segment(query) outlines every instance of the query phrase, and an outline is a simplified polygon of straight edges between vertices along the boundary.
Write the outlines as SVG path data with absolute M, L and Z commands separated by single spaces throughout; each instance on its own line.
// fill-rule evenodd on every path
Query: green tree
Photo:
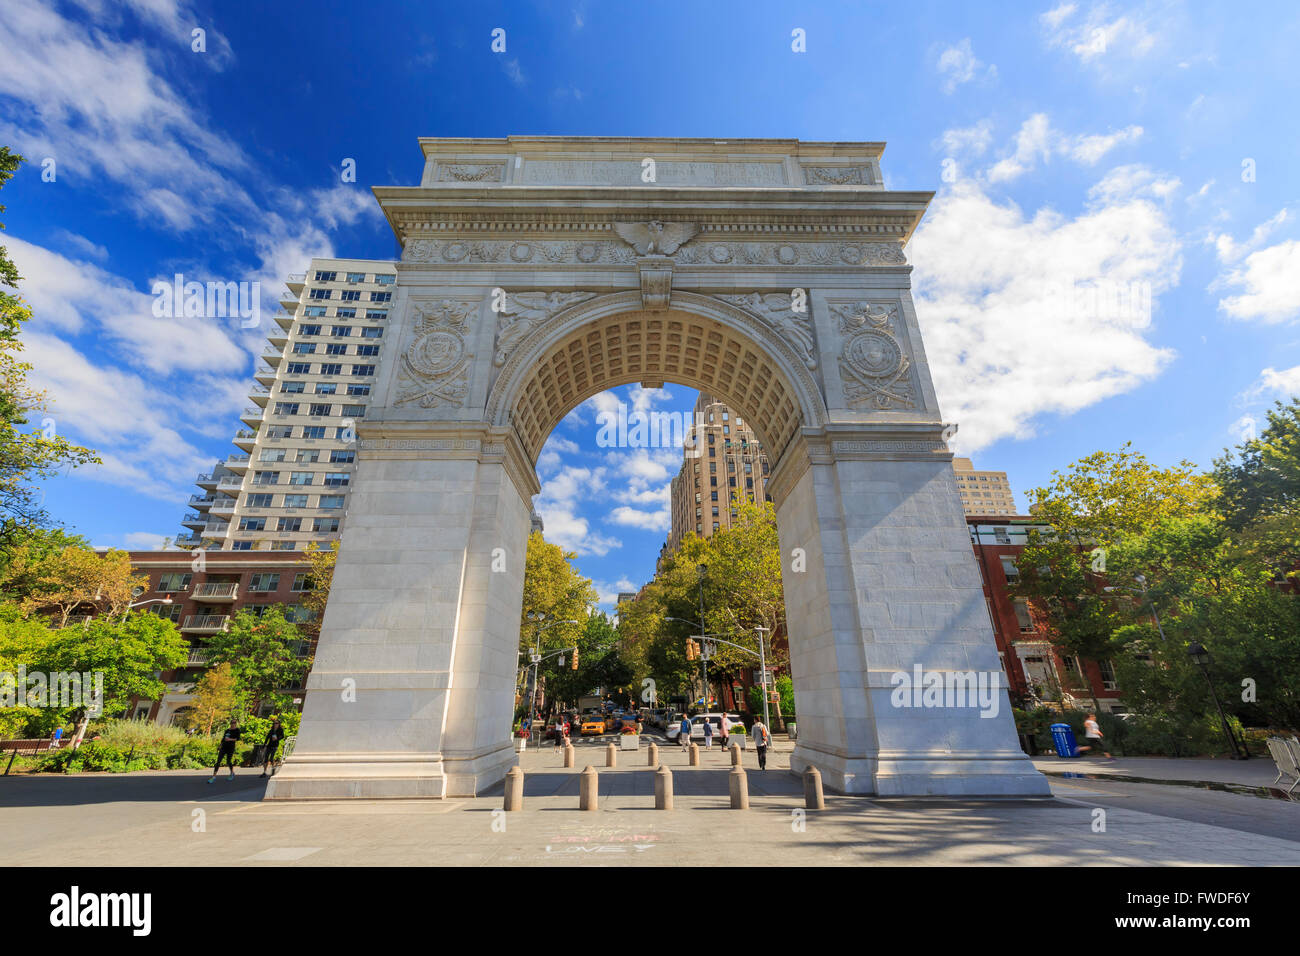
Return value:
M 1294 576 L 1300 563 L 1300 398 L 1293 398 L 1287 405 L 1279 401 L 1268 414 L 1268 425 L 1258 438 L 1247 440 L 1215 461 L 1214 477 L 1221 491 L 1217 504 L 1235 537 L 1235 547 L 1240 559 L 1265 565 L 1280 573 Z
M 25 612 L 51 611 L 58 627 L 64 627 L 72 613 L 86 607 L 113 617 L 125 613 L 137 588 L 144 588 L 148 577 L 133 572 L 128 553 L 120 550 L 109 550 L 101 553 L 87 547 L 73 545 L 58 549 L 47 547 L 53 535 L 29 537 L 11 554 L 0 587 L 20 603 Z
M 585 622 L 589 607 L 595 603 L 598 596 L 590 580 L 582 576 L 571 564 L 577 555 L 545 541 L 540 532 L 530 533 L 527 545 L 520 629 L 521 663 L 526 663 L 540 635 L 542 652 L 574 646 L 583 624 L 546 626 L 551 622 L 570 620 Z
M 310 663 L 299 653 L 302 648 L 302 636 L 295 624 L 286 621 L 282 608 L 277 605 L 269 607 L 258 616 L 245 608 L 236 614 L 226 630 L 208 639 L 209 662 L 213 664 L 228 663 L 240 685 L 248 694 L 254 707 L 274 696 L 276 692 L 295 683 L 307 672 Z
M 233 716 L 243 717 L 249 710 L 249 703 L 247 694 L 229 662 L 224 662 L 208 669 L 195 685 L 191 708 L 184 718 L 185 726 L 209 736 Z

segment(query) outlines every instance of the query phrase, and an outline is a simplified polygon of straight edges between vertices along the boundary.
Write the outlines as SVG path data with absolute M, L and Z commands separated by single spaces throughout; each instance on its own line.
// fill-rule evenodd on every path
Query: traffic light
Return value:
M 579 652 L 577 646 L 573 650 L 571 668 L 574 672 L 578 669 L 579 663 Z
M 693 661 L 697 659 L 699 652 L 698 644 L 692 639 L 688 638 L 686 648 L 686 656 L 688 661 Z

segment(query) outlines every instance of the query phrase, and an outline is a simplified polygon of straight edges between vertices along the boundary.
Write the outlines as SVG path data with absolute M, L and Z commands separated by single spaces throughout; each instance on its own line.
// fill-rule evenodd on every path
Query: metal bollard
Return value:
M 647 766 L 652 767 L 658 767 L 658 746 L 653 742 L 648 744 L 647 757 L 648 755 Z
M 689 766 L 696 767 L 700 765 L 699 747 L 695 743 L 691 743 L 688 748 Z
M 655 773 L 654 787 L 655 791 L 655 810 L 670 810 L 674 809 L 673 792 L 673 782 L 672 773 L 666 765 L 660 765 Z
M 566 743 L 564 750 L 564 761 L 563 766 L 566 768 L 570 768 L 574 767 L 575 755 L 575 749 L 571 743 Z
M 523 809 L 524 774 L 520 767 L 516 765 L 510 768 L 505 777 L 504 804 L 504 811 L 518 811 Z
M 734 766 L 729 775 L 730 809 L 749 809 L 749 801 L 746 772 L 742 766 Z
M 580 804 L 579 809 L 585 811 L 594 811 L 598 809 L 598 772 L 589 764 L 580 775 Z
M 733 743 L 730 748 L 731 754 L 731 764 L 733 767 L 742 766 L 742 752 L 739 744 Z
M 825 807 L 821 776 L 818 770 L 810 765 L 803 774 L 805 805 L 806 809 L 824 809 Z
M 606 766 L 611 768 L 617 766 L 617 749 L 613 743 L 608 743 L 606 749 Z

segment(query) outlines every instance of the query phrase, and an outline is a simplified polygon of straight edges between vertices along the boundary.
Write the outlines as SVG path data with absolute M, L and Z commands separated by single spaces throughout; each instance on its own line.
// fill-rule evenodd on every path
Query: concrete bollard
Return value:
M 510 768 L 506 775 L 504 785 L 504 811 L 518 811 L 523 809 L 524 772 L 517 765 Z
M 655 791 L 655 810 L 670 810 L 674 809 L 673 792 L 673 782 L 672 773 L 666 765 L 660 765 L 655 773 L 654 787 Z
M 805 805 L 807 809 L 824 809 L 825 807 L 821 775 L 815 767 L 809 766 L 803 774 Z
M 580 804 L 579 809 L 583 811 L 594 811 L 598 809 L 598 772 L 589 764 L 580 775 Z
M 696 767 L 700 765 L 699 747 L 695 743 L 691 743 L 688 748 L 689 766 Z
M 606 766 L 611 768 L 617 766 L 617 749 L 613 743 L 609 743 L 606 748 Z
M 733 743 L 730 748 L 731 754 L 731 764 L 733 767 L 742 766 L 742 752 L 740 746 L 737 744 Z
M 729 775 L 730 809 L 749 809 L 749 801 L 746 772 L 742 766 L 734 766 Z
M 566 768 L 572 768 L 575 764 L 575 749 L 571 743 L 567 743 L 564 749 L 564 761 L 563 766 Z
M 648 745 L 647 756 L 647 766 L 653 768 L 658 766 L 658 747 L 653 741 Z

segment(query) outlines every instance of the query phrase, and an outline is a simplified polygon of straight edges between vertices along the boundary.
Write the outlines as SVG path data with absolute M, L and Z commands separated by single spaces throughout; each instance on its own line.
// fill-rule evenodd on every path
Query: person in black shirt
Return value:
M 278 716 L 273 719 L 272 727 L 268 731 L 262 776 L 267 777 L 267 770 L 273 763 L 277 749 L 285 736 L 284 730 Z
M 216 762 L 214 766 L 213 773 L 208 782 L 213 784 L 224 757 L 229 770 L 229 776 L 231 780 L 235 779 L 235 773 L 233 763 L 236 745 L 242 734 L 237 718 L 232 718 L 230 726 L 223 735 L 220 743 Z

